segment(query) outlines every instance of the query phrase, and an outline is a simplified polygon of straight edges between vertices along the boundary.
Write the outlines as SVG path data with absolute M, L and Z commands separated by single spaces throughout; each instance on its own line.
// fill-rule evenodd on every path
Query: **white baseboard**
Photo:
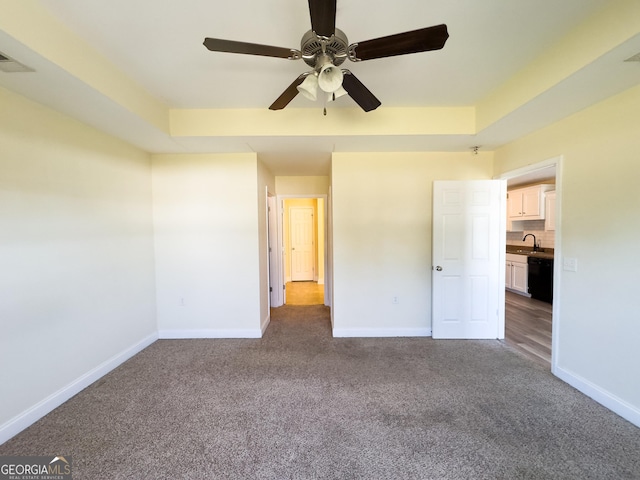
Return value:
M 350 329 L 339 329 L 333 328 L 333 337 L 429 337 L 433 334 L 430 328 L 401 328 L 397 329 L 393 328 L 372 328 Z
M 640 427 L 640 410 L 607 391 L 576 374 L 568 370 L 556 366 L 552 371 L 556 376 L 581 392 L 638 427 Z
M 270 322 L 270 314 L 268 314 L 261 324 L 261 336 L 264 335 L 265 332 Z
M 157 333 L 153 333 L 132 346 L 107 360 L 41 401 L 0 426 L 0 444 L 5 442 L 43 417 L 93 383 L 153 343 L 158 339 Z
M 168 330 L 159 330 L 159 339 L 204 339 L 227 338 L 262 338 L 262 333 L 261 329 L 258 328 L 254 329 L 210 329 Z

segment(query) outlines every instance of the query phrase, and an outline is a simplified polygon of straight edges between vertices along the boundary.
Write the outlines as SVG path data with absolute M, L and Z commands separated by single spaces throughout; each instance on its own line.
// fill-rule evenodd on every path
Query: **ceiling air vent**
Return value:
M 33 69 L 25 65 L 20 63 L 0 51 L 0 71 L 7 73 L 26 72 L 33 72 Z

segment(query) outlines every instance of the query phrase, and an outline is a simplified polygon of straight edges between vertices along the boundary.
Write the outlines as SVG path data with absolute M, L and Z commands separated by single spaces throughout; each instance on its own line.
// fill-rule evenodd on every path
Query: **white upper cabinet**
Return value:
M 510 206 L 511 200 L 508 194 L 507 199 L 507 217 L 506 226 L 507 232 L 522 232 L 524 229 L 523 223 L 520 221 L 515 221 L 511 218 L 510 213 Z M 520 216 L 518 219 L 521 220 Z
M 537 185 L 520 189 L 512 190 L 508 192 L 508 219 L 513 220 L 534 220 L 545 219 L 545 192 L 555 189 L 554 185 L 545 185 Z

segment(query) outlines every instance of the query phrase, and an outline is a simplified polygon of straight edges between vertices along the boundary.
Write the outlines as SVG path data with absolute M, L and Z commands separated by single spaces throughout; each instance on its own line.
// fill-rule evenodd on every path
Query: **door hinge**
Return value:
M 272 287 L 269 287 L 269 292 L 272 292 L 273 291 Z

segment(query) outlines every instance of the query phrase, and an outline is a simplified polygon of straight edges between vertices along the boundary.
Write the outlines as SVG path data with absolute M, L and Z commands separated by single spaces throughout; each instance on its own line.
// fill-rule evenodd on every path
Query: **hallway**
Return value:
M 286 305 L 320 305 L 324 304 L 324 284 L 318 284 L 317 282 L 309 281 L 302 282 L 286 282 Z

